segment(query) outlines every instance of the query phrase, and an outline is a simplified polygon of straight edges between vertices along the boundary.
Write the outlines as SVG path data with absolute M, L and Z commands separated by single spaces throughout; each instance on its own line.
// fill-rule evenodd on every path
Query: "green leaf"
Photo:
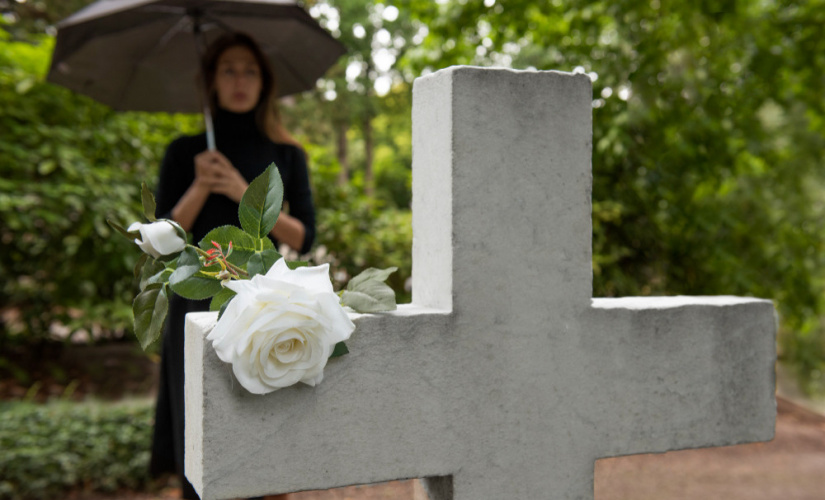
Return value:
M 275 249 L 269 249 L 253 254 L 249 259 L 246 269 L 250 278 L 258 274 L 265 274 L 281 256 Z
M 236 295 L 235 292 L 228 288 L 223 287 L 221 291 L 214 295 L 210 304 L 209 311 L 217 311 L 221 310 L 223 305 L 233 298 Z
M 138 294 L 133 303 L 134 325 L 135 333 L 144 351 L 153 343 L 157 340 L 161 333 L 168 310 L 168 299 L 166 286 L 162 284 L 156 283 L 147 286 L 145 290 Z
M 148 254 L 142 252 L 134 268 L 134 275 L 135 279 L 139 278 L 143 266 L 149 258 Z
M 177 261 L 177 267 L 172 275 L 170 279 L 170 284 L 174 287 L 175 283 L 179 283 L 195 275 L 202 267 L 198 252 L 194 248 L 187 246 L 180 254 Z
M 188 242 L 189 240 L 188 236 L 186 232 L 176 221 L 169 219 L 161 219 L 167 221 L 171 223 L 175 229 L 176 233 L 184 242 Z
M 375 281 L 384 282 L 393 272 L 397 271 L 398 267 L 393 267 L 385 269 L 368 268 L 350 280 L 347 286 L 347 290 L 357 290 L 361 284 L 367 281 Z
M 155 200 L 153 195 L 149 189 L 145 181 L 142 185 L 142 189 L 141 193 L 144 215 L 148 221 L 153 222 L 157 219 L 155 217 L 156 205 Z
M 332 352 L 329 357 L 329 359 L 342 356 L 349 353 L 349 351 L 345 343 L 343 341 L 336 344 Z
M 258 246 L 259 250 L 257 251 L 263 251 L 269 249 L 273 249 L 275 248 L 273 243 L 271 239 L 267 236 L 263 237 L 258 240 Z
M 212 240 L 216 242 L 222 247 L 224 254 L 228 253 L 229 242 L 232 242 L 233 250 L 228 259 L 231 263 L 242 267 L 246 265 L 250 257 L 264 245 L 242 230 L 234 226 L 226 225 L 218 227 L 207 233 L 204 237 L 198 244 L 201 249 L 206 250 L 213 248 Z M 267 242 L 272 246 L 272 242 L 266 237 Z
M 243 230 L 255 238 L 263 238 L 271 231 L 275 224 L 280 212 L 283 200 L 283 184 L 276 166 L 273 162 L 262 174 L 252 181 L 243 196 L 239 208 L 239 217 Z
M 173 291 L 182 297 L 194 300 L 198 300 L 211 297 L 221 291 L 222 287 L 219 280 L 205 275 L 199 274 L 201 270 L 207 270 L 201 264 L 197 251 L 191 247 L 186 247 L 178 259 L 176 268 L 169 278 L 169 284 Z
M 107 218 L 106 221 L 110 227 L 111 227 L 128 239 L 132 241 L 140 236 L 140 231 L 128 231 L 118 224 L 110 219 Z
M 391 311 L 396 309 L 395 291 L 384 282 L 398 268 L 392 267 L 387 269 L 370 268 L 351 279 L 342 295 L 342 304 L 362 313 L 369 313 Z
M 178 262 L 179 259 L 177 257 L 169 261 L 165 262 L 166 268 L 172 272 L 176 270 Z
M 171 275 L 174 271 L 173 269 L 165 268 L 148 278 L 147 284 L 152 284 L 156 283 L 167 284 Z
M 370 313 L 391 311 L 396 309 L 395 291 L 383 282 L 375 281 L 368 281 L 358 286 L 358 290 L 345 290 L 342 295 L 342 305 L 350 307 L 357 312 L 362 313 Z
M 200 300 L 209 298 L 220 292 L 222 288 L 220 281 L 211 277 L 197 274 L 172 286 L 170 278 L 170 285 L 175 293 L 185 298 L 193 300 Z
M 144 290 L 148 284 L 160 282 L 160 279 L 152 279 L 160 276 L 166 268 L 162 263 L 150 258 L 143 266 L 140 273 L 140 279 L 139 286 L 140 290 Z
M 309 266 L 309 262 L 307 261 L 289 261 L 285 263 L 287 264 L 287 266 L 290 270 L 294 270 L 299 268 L 301 267 L 305 267 Z

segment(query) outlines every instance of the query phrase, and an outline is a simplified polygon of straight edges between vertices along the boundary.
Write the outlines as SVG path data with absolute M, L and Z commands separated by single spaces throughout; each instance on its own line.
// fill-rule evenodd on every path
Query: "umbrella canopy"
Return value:
M 48 80 L 89 96 L 118 110 L 181 112 L 193 113 L 203 109 L 196 77 L 200 70 L 199 43 L 207 44 L 226 32 L 244 32 L 254 37 L 271 62 L 276 75 L 279 96 L 284 96 L 313 88 L 317 79 L 345 52 L 344 47 L 328 33 L 304 10 L 292 0 L 102 0 L 91 5 L 60 22 Z

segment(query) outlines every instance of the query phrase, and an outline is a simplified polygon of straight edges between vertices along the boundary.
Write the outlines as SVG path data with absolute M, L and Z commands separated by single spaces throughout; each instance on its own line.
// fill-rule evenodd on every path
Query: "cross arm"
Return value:
M 774 377 L 776 317 L 772 303 L 766 300 L 734 297 L 629 297 L 618 299 L 594 299 L 581 339 L 583 349 L 590 349 L 596 357 L 590 371 L 595 380 L 594 385 L 601 396 L 598 403 L 606 416 L 599 426 L 606 435 L 601 457 L 770 440 L 773 436 L 775 421 Z
M 451 402 L 443 393 L 449 384 L 450 324 L 452 318 L 448 312 L 402 304 L 397 312 L 377 315 L 351 315 L 358 328 L 347 343 L 351 354 L 328 362 L 323 382 L 314 388 L 300 384 L 262 396 L 248 394 L 234 379 L 230 367 L 219 360 L 205 337 L 217 318 L 214 312 L 187 315 L 186 348 L 186 394 L 186 475 L 204 500 L 278 493 L 368 483 L 405 478 L 443 475 L 456 468 L 460 453 L 450 409 L 441 407 Z

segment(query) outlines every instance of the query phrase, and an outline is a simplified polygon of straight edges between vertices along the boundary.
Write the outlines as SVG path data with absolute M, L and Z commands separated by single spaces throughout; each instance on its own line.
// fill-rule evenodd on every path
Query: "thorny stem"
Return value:
M 226 261 L 226 265 L 234 272 L 243 276 L 249 276 L 248 272 L 238 266 Z

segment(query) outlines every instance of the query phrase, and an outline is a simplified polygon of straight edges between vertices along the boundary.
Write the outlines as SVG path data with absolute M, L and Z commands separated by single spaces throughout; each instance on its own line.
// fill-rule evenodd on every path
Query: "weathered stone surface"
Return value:
M 521 72 L 458 67 L 417 80 L 414 91 L 413 302 L 388 315 L 353 315 L 357 327 L 347 356 L 331 361 L 319 387 L 295 386 L 262 397 L 246 393 L 202 338 L 216 319 L 213 313 L 187 317 L 186 474 L 205 500 L 339 486 L 427 476 L 433 500 L 592 498 L 593 461 L 601 457 L 772 439 L 774 424 L 775 311 L 770 301 L 731 297 L 691 297 L 591 299 L 590 199 L 591 91 L 587 77 L 553 72 Z

